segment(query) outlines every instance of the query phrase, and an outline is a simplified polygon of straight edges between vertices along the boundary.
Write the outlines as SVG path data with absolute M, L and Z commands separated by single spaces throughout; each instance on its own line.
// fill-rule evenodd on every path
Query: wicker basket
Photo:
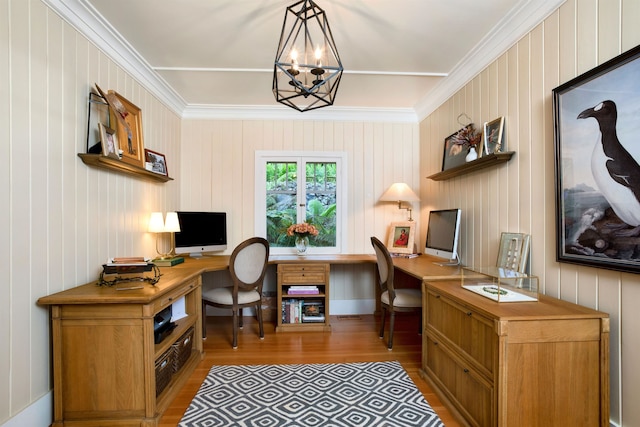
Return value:
M 194 332 L 194 328 L 192 326 L 185 334 L 173 344 L 171 348 L 173 352 L 173 373 L 178 372 L 190 357 L 193 345 Z
M 156 361 L 155 366 L 156 388 L 156 396 L 160 395 L 169 383 L 173 374 L 173 350 L 174 349 L 170 348 Z

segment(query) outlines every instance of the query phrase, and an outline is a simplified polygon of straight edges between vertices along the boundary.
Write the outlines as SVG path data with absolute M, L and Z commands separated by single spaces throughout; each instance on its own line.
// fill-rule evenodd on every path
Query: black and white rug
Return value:
M 397 361 L 336 364 L 311 364 L 232 366 L 213 366 L 180 422 L 179 427 L 215 427 L 247 426 L 264 427 L 274 426 L 327 427 L 383 427 L 432 427 L 444 425 Z

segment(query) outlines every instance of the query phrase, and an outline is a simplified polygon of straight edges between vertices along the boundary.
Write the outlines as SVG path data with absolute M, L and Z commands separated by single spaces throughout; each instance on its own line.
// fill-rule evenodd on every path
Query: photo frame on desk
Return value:
M 525 273 L 529 253 L 530 243 L 530 235 L 522 233 L 516 233 L 502 232 L 501 237 L 500 246 L 496 266 L 521 273 Z
M 415 221 L 404 221 L 402 222 L 392 222 L 389 227 L 387 248 L 390 253 L 411 254 L 414 252 L 415 236 Z

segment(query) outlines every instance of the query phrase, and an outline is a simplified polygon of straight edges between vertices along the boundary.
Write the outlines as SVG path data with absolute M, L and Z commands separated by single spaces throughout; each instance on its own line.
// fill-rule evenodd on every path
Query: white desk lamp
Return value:
M 413 221 L 412 216 L 412 206 L 404 207 L 402 206 L 402 202 L 411 202 L 420 201 L 420 199 L 410 187 L 405 183 L 393 183 L 383 194 L 379 200 L 381 201 L 398 202 L 398 209 L 404 209 L 408 210 L 409 214 L 409 221 Z

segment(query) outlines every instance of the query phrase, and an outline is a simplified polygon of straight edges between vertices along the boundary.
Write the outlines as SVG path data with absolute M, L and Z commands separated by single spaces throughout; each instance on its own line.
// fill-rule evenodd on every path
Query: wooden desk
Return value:
M 119 290 L 115 287 L 99 286 L 93 282 L 40 298 L 37 304 L 50 306 L 51 315 L 54 412 L 53 426 L 76 425 L 91 427 L 106 425 L 123 425 L 156 426 L 163 413 L 203 357 L 201 295 L 202 273 L 227 270 L 230 256 L 213 256 L 199 259 L 187 258 L 184 263 L 171 267 L 161 267 L 161 279 L 153 286 L 145 283 L 141 289 Z M 395 259 L 396 267 L 410 277 L 413 285 L 427 277 L 433 280 L 458 274 L 458 268 L 436 266 L 430 257 L 421 256 L 413 259 Z M 191 354 L 185 364 L 171 376 L 171 380 L 162 390 L 158 391 L 160 364 L 186 333 L 193 333 Z M 334 264 L 375 263 L 375 255 L 315 255 L 311 256 L 277 255 L 270 257 L 270 264 Z M 154 344 L 154 316 L 167 307 L 184 297 L 186 317 L 179 320 L 173 333 L 158 344 Z

